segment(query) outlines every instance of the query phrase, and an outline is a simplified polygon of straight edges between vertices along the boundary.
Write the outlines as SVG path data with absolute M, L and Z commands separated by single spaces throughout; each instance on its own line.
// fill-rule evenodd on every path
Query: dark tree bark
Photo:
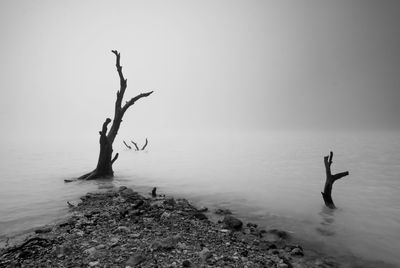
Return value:
M 122 106 L 122 102 L 127 85 L 127 79 L 124 78 L 122 71 L 122 67 L 120 64 L 120 54 L 117 50 L 112 50 L 116 57 L 116 66 L 120 81 L 120 88 L 116 95 L 114 118 L 113 118 L 111 127 L 107 135 L 107 130 L 108 126 L 111 122 L 111 118 L 107 118 L 103 125 L 102 130 L 99 132 L 100 136 L 100 151 L 97 165 L 95 170 L 84 175 L 78 178 L 88 180 L 103 177 L 113 176 L 114 172 L 112 166 L 118 157 L 118 153 L 112 158 L 113 149 L 112 145 L 116 137 L 122 121 L 122 119 L 125 113 L 135 102 L 144 97 L 147 97 L 153 93 L 152 91 L 146 93 L 142 93 L 136 96 L 128 101 Z
M 328 208 L 335 209 L 336 207 L 332 199 L 332 190 L 333 184 L 335 181 L 340 179 L 350 174 L 349 173 L 348 171 L 339 173 L 332 175 L 331 170 L 332 160 L 333 156 L 333 152 L 330 152 L 330 155 L 324 157 L 324 161 L 326 173 L 326 180 L 324 188 L 324 192 L 321 192 L 325 204 Z

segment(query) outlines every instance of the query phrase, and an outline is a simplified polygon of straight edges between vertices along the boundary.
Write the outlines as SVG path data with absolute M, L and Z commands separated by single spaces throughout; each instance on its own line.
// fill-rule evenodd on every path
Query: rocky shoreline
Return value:
M 206 208 L 196 208 L 185 199 L 176 199 L 155 194 L 147 196 L 141 195 L 129 188 L 122 186 L 118 189 L 109 190 L 105 192 L 89 193 L 81 198 L 81 202 L 75 204 L 69 203 L 71 212 L 68 218 L 56 224 L 40 228 L 19 244 L 9 245 L 0 251 L 0 267 L 250 267 L 274 267 L 278 268 L 295 267 L 340 267 L 332 258 L 318 255 L 308 256 L 300 245 L 293 243 L 289 234 L 282 230 L 273 229 L 269 230 L 260 229 L 256 224 L 243 222 L 231 214 L 230 210 L 220 210 L 208 212 Z M 209 220 L 209 213 L 216 214 L 219 220 L 215 222 Z

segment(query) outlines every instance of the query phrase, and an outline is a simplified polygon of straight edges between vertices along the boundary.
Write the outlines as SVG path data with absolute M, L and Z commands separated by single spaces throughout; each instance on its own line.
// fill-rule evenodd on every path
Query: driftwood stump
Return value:
M 335 209 L 336 207 L 332 199 L 332 191 L 333 183 L 337 180 L 350 174 L 349 173 L 348 171 L 339 173 L 332 175 L 331 170 L 332 160 L 333 156 L 333 152 L 331 151 L 329 156 L 325 156 L 324 159 L 325 168 L 326 172 L 326 180 L 324 190 L 324 192 L 321 192 L 325 204 L 328 208 Z

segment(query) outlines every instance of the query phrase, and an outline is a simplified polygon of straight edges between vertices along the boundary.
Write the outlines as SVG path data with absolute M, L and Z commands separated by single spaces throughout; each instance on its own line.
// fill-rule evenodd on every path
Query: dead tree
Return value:
M 114 118 L 113 118 L 111 127 L 107 134 L 107 126 L 111 123 L 111 119 L 107 118 L 103 124 L 102 130 L 99 132 L 100 136 L 100 151 L 98 161 L 96 168 L 92 171 L 78 178 L 79 179 L 89 180 L 94 179 L 101 177 L 113 176 L 113 172 L 112 165 L 116 161 L 118 157 L 118 153 L 112 158 L 113 147 L 112 146 L 114 141 L 116 137 L 122 121 L 122 119 L 125 113 L 135 102 L 144 97 L 147 97 L 153 93 L 152 91 L 146 93 L 142 93 L 133 98 L 128 101 L 122 106 L 122 102 L 127 85 L 127 79 L 124 78 L 122 71 L 122 67 L 120 64 L 120 54 L 117 50 L 112 50 L 116 57 L 116 68 L 119 76 L 120 84 L 120 88 L 117 92 L 116 96 Z
M 350 174 L 349 173 L 348 171 L 339 173 L 332 175 L 331 170 L 332 160 L 333 156 L 333 152 L 330 152 L 330 155 L 324 157 L 324 161 L 326 173 L 326 180 L 324 188 L 324 192 L 321 192 L 324 201 L 326 206 L 329 208 L 334 209 L 336 208 L 332 199 L 332 190 L 333 184 L 335 181 L 340 179 Z

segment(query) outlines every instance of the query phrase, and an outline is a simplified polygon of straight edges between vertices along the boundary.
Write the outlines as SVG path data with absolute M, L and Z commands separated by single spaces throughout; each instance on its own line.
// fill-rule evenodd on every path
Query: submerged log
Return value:
M 350 174 L 349 173 L 348 171 L 339 173 L 332 175 L 331 170 L 332 160 L 333 156 L 333 152 L 331 151 L 329 156 L 325 156 L 324 159 L 325 168 L 326 172 L 326 180 L 323 193 L 322 191 L 321 193 L 326 206 L 331 209 L 335 209 L 336 207 L 332 199 L 332 190 L 333 184 L 335 181 L 340 179 Z

